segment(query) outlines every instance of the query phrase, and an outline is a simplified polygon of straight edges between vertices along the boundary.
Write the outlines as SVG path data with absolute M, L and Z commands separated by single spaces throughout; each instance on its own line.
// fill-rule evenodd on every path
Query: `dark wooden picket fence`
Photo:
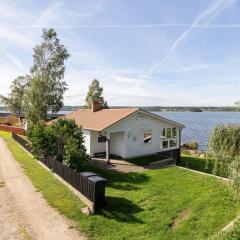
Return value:
M 17 133 L 12 132 L 12 138 L 16 141 L 29 152 L 32 153 L 32 149 L 29 142 L 25 139 L 16 134 Z
M 76 189 L 94 204 L 94 209 L 96 210 L 102 208 L 105 204 L 105 184 L 106 180 L 94 173 L 90 172 L 78 172 L 72 169 L 58 161 L 52 158 L 42 159 L 40 161 L 55 173 L 71 185 Z M 12 138 L 16 141 L 29 152 L 32 153 L 32 149 L 28 141 L 14 133 L 12 133 Z

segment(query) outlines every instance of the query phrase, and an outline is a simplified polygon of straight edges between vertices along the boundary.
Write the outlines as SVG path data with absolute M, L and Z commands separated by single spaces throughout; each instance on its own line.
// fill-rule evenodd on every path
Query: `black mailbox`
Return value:
M 103 178 L 99 176 L 92 176 L 88 178 L 90 185 L 93 190 L 92 194 L 94 195 L 90 196 L 94 199 L 95 209 L 98 209 L 104 206 L 105 204 L 105 191 L 106 179 Z
M 98 175 L 92 172 L 82 172 L 80 173 L 83 177 L 87 178 L 93 176 L 94 176 Z
M 82 189 L 80 191 L 89 199 L 92 201 L 94 200 L 91 195 L 93 194 L 91 194 L 92 190 L 91 192 L 91 187 L 89 181 L 89 179 L 88 178 L 92 176 L 94 176 L 98 175 L 92 172 L 81 172 L 80 175 L 81 175 L 82 185 L 81 183 Z

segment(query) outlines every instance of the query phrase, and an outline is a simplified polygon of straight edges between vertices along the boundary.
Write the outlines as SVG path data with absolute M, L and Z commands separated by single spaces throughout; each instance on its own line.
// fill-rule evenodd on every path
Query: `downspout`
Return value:
M 179 144 L 179 149 L 181 146 L 181 134 L 182 128 L 179 128 L 179 140 L 178 138 Z
M 178 162 L 180 161 L 181 151 L 181 133 L 183 128 L 179 128 L 179 143 L 178 156 L 178 160 L 177 158 Z

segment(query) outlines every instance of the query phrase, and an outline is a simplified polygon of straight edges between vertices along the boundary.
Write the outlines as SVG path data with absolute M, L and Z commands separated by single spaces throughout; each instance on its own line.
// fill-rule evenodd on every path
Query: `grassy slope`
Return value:
M 180 166 L 189 168 L 195 170 L 211 174 L 213 169 L 213 165 L 212 162 L 209 161 L 208 165 L 206 165 L 206 159 L 202 158 L 195 157 L 185 154 L 181 154 L 181 159 L 178 165 Z
M 92 239 L 110 240 L 127 239 L 139 240 L 144 239 L 159 239 L 163 240 L 168 239 L 205 239 L 215 233 L 222 227 L 235 217 L 238 207 L 229 188 L 213 178 L 206 177 L 175 168 L 168 168 L 160 170 L 147 170 L 141 173 L 135 173 L 121 174 L 109 171 L 100 170 L 93 167 L 91 170 L 97 171 L 104 177 L 109 180 L 106 191 L 108 206 L 97 214 L 93 216 L 84 216 L 80 211 L 82 204 L 74 195 L 47 171 L 38 165 L 34 159 L 28 154 L 16 143 L 11 138 L 9 134 L 0 132 L 0 134 L 7 142 L 9 147 L 17 161 L 21 164 L 37 189 L 39 189 L 48 202 L 66 216 L 76 221 L 78 226 Z M 181 222 L 178 228 L 172 230 L 170 226 L 173 220 L 184 210 L 189 210 L 190 214 L 188 219 Z
M 159 153 L 157 154 L 156 154 L 148 156 L 139 157 L 130 159 L 127 159 L 128 162 L 141 166 L 146 166 L 153 162 L 161 160 L 166 158 L 163 154 Z
M 233 231 L 221 233 L 211 240 L 239 240 L 240 238 L 240 220 L 239 220 L 234 224 L 234 228 Z

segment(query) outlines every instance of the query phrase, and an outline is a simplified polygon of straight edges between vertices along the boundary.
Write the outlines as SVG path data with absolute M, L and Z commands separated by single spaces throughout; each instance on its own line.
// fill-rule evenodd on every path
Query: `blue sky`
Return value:
M 12 80 L 19 75 L 28 73 L 32 62 L 32 47 L 41 41 L 41 32 L 43 27 L 54 27 L 62 43 L 67 46 L 71 56 L 67 63 L 65 78 L 69 87 L 64 100 L 66 105 L 80 105 L 84 103 L 84 99 L 88 86 L 92 79 L 97 78 L 104 87 L 104 95 L 110 105 L 133 105 L 198 106 L 230 106 L 240 98 L 240 0 L 168 0 L 70 0 L 60 1 L 0 0 L 0 94 L 7 94 Z

